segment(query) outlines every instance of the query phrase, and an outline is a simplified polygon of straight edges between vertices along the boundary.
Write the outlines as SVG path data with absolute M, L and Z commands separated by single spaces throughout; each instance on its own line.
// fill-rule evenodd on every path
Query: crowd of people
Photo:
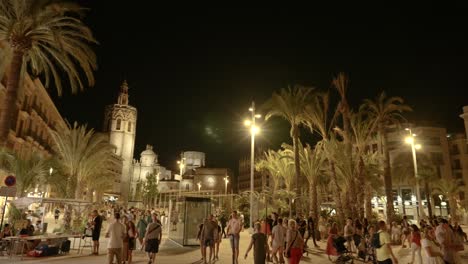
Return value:
M 393 222 L 388 226 L 384 221 L 380 221 L 375 225 L 369 224 L 367 219 L 354 221 L 349 217 L 343 230 L 339 230 L 336 223 L 332 223 L 329 229 L 327 243 L 326 254 L 330 256 L 338 256 L 342 254 L 351 254 L 356 253 L 356 257 L 368 261 L 381 264 L 398 263 L 398 259 L 393 252 L 392 246 L 411 249 L 411 260 L 409 264 L 417 263 L 432 264 L 450 264 L 461 263 L 458 252 L 464 250 L 464 242 L 468 242 L 466 234 L 458 223 L 454 221 L 454 225 L 450 225 L 448 220 L 442 218 L 429 221 L 421 220 L 419 226 L 411 223 L 405 215 L 400 223 Z M 339 242 L 341 241 L 345 244 L 345 248 L 340 252 Z
M 107 219 L 109 223 L 104 237 L 108 238 L 107 247 L 108 263 L 113 264 L 116 258 L 116 264 L 132 264 L 133 251 L 136 250 L 138 243 L 140 249 L 145 251 L 148 256 L 148 264 L 155 263 L 156 255 L 158 253 L 160 244 L 162 239 L 162 223 L 159 218 L 159 213 L 154 210 L 142 210 L 131 208 L 128 210 L 117 207 L 107 211 L 101 211 L 100 215 L 96 209 L 91 213 L 88 219 L 88 223 L 86 228 L 84 234 L 92 237 L 93 243 L 93 250 L 92 255 L 99 255 L 99 241 L 101 236 L 101 232 L 103 220 Z

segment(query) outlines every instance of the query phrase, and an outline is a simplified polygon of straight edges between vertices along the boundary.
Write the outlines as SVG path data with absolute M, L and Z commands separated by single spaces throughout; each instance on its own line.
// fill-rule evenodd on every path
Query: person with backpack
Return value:
M 387 226 L 385 221 L 379 221 L 378 225 L 379 231 L 373 235 L 372 240 L 372 245 L 375 249 L 377 262 L 379 264 L 388 264 L 399 263 L 393 252 L 391 246 L 391 242 L 390 235 L 387 231 Z
M 161 225 L 158 220 L 157 217 L 158 216 L 155 212 L 151 214 L 152 218 L 152 223 L 150 223 L 147 227 L 147 229 L 144 237 L 145 245 L 145 250 L 148 254 L 149 260 L 148 264 L 151 264 L 155 262 L 156 253 L 158 253 L 160 244 L 162 239 L 162 230 Z

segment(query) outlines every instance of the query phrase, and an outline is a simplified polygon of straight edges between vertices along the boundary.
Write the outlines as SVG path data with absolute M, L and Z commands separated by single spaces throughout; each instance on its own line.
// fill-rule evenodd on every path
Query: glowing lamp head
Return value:
M 413 144 L 414 142 L 414 141 L 413 137 L 407 137 L 406 139 L 405 137 L 405 142 L 408 144 Z
M 251 133 L 254 135 L 258 134 L 260 131 L 259 127 L 255 126 L 252 126 L 251 129 Z
M 251 121 L 249 120 L 245 120 L 244 123 L 244 125 L 248 127 L 251 126 Z
M 416 144 L 415 147 L 416 150 L 419 150 L 423 147 L 419 144 Z
M 256 118 L 261 118 L 261 115 L 260 114 L 256 114 L 255 117 Z

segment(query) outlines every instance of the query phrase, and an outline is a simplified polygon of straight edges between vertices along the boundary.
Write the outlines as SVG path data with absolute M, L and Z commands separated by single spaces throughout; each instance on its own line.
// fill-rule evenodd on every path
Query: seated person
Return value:
M 20 235 L 33 236 L 34 234 L 35 229 L 31 222 L 28 218 L 26 227 L 22 228 L 20 232 Z
M 43 228 L 41 220 L 37 220 L 35 227 L 35 228 L 38 233 L 42 233 L 42 226 Z
M 2 239 L 8 237 L 13 236 L 13 234 L 12 229 L 11 229 L 9 224 L 5 224 L 3 229 L 0 233 L 0 239 Z

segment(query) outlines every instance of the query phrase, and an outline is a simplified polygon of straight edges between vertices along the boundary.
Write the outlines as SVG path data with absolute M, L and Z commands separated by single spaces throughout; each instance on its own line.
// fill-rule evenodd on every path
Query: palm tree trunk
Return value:
M 365 190 L 365 217 L 369 220 L 371 219 L 372 215 L 372 201 L 371 203 L 372 197 L 372 191 L 370 186 L 366 185 Z
M 455 197 L 452 195 L 449 199 L 450 215 L 452 223 L 453 222 L 458 221 L 457 210 L 457 203 Z
M 424 181 L 424 187 L 426 196 L 428 211 L 429 217 L 431 220 L 433 215 L 432 208 L 432 203 L 431 198 L 432 195 L 430 190 L 429 185 L 427 180 Z
M 309 187 L 311 200 L 310 209 L 311 212 L 315 222 L 318 218 L 318 202 L 317 189 L 317 185 L 315 180 L 312 180 Z
M 341 189 L 338 183 L 338 181 L 336 173 L 335 166 L 334 162 L 330 162 L 330 167 L 332 176 L 332 180 L 335 188 L 334 189 L 334 195 L 337 211 L 338 219 L 337 223 L 338 221 L 339 226 L 342 226 L 343 222 L 345 219 L 344 211 L 341 199 Z
M 356 208 L 359 219 L 363 219 L 364 217 L 364 209 L 365 191 L 365 187 L 363 186 L 366 186 L 365 181 L 364 161 L 361 155 L 359 162 L 358 175 L 358 186 L 361 188 L 356 188 L 357 200 Z
M 386 198 L 387 223 L 391 223 L 394 215 L 393 196 L 392 181 L 390 163 L 389 153 L 387 145 L 387 140 L 385 132 L 383 125 L 379 125 L 379 135 L 381 139 L 383 155 L 384 175 L 384 180 L 385 192 L 387 199 Z
M 9 70 L 6 91 L 6 95 L 4 101 L 5 102 L 1 102 L 3 106 L 2 110 L 0 113 L 0 141 L 0 145 L 6 145 L 10 128 L 13 124 L 13 120 L 16 110 L 16 103 L 18 95 L 19 85 L 24 52 L 22 50 L 14 49 L 12 59 Z
M 75 195 L 75 199 L 77 199 L 81 200 L 82 198 L 82 192 L 81 188 L 82 186 L 79 180 L 77 180 L 76 184 Z
M 297 125 L 293 125 L 293 137 L 294 151 L 295 171 L 295 191 L 297 196 L 299 196 L 299 183 L 300 175 L 301 171 L 300 170 L 299 141 L 299 129 Z M 297 214 L 297 203 L 295 203 L 295 208 Z

